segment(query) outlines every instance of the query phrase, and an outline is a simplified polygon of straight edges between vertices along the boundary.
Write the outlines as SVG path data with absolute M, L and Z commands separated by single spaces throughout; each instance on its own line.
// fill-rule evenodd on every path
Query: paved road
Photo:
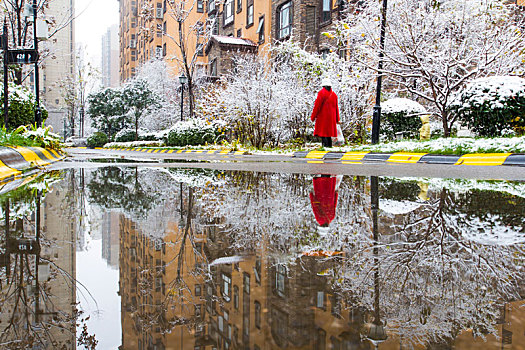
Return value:
M 495 166 L 472 166 L 383 163 L 371 162 L 360 164 L 338 164 L 326 162 L 322 163 L 308 163 L 306 159 L 296 158 L 285 155 L 239 155 L 177 154 L 141 153 L 129 151 L 82 149 L 67 149 L 70 156 L 66 161 L 53 164 L 54 169 L 76 167 L 97 167 L 117 164 L 123 166 L 171 167 L 186 168 L 204 168 L 222 170 L 230 170 L 318 174 L 322 173 L 329 174 L 372 176 L 419 177 L 509 180 L 525 181 L 525 167 Z

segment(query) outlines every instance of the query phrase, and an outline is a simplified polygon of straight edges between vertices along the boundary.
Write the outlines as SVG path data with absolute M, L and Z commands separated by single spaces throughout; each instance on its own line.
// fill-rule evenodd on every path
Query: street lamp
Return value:
M 181 85 L 181 121 L 183 121 L 183 107 L 184 89 L 184 85 L 188 82 L 188 78 L 183 73 L 179 76 L 179 80 Z
M 380 36 L 380 47 L 378 68 L 378 72 L 376 92 L 376 103 L 373 109 L 372 134 L 372 144 L 376 144 L 379 143 L 379 134 L 380 124 L 381 108 L 380 104 L 381 90 L 383 71 L 382 73 L 385 43 L 386 22 L 387 6 L 387 0 L 383 0 L 382 15 L 381 29 Z
M 374 319 L 368 328 L 367 338 L 372 342 L 376 349 L 380 343 L 385 341 L 388 337 L 383 323 L 380 319 L 380 287 L 379 264 L 379 246 L 378 215 L 379 205 L 378 176 L 372 176 L 370 185 L 371 193 L 372 226 L 373 234 L 374 274 Z

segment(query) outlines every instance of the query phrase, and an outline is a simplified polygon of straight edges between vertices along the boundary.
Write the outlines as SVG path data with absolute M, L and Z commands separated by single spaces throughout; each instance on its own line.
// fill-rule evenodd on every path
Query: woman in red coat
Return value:
M 315 102 L 313 111 L 310 119 L 315 122 L 314 136 L 318 136 L 321 137 L 323 147 L 332 147 L 332 141 L 331 137 L 337 137 L 337 125 L 340 121 L 337 95 L 332 91 L 331 87 L 332 85 L 330 79 L 327 78 L 323 79 L 321 84 L 323 87 L 318 93 L 317 98 Z

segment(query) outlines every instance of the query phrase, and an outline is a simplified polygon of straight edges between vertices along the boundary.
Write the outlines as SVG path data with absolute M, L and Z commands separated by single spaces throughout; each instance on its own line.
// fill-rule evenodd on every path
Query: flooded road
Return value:
M 0 234 L 0 348 L 75 349 L 375 349 L 525 349 L 524 269 L 525 247 L 525 186 L 524 182 L 363 176 L 263 173 L 190 168 L 105 167 L 55 171 L 0 188 L 1 221 Z

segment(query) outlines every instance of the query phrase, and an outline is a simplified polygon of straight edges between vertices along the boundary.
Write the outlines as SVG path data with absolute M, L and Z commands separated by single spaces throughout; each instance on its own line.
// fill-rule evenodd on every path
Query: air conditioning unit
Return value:
M 159 19 L 163 19 L 163 9 L 161 8 L 156 8 L 156 18 Z

